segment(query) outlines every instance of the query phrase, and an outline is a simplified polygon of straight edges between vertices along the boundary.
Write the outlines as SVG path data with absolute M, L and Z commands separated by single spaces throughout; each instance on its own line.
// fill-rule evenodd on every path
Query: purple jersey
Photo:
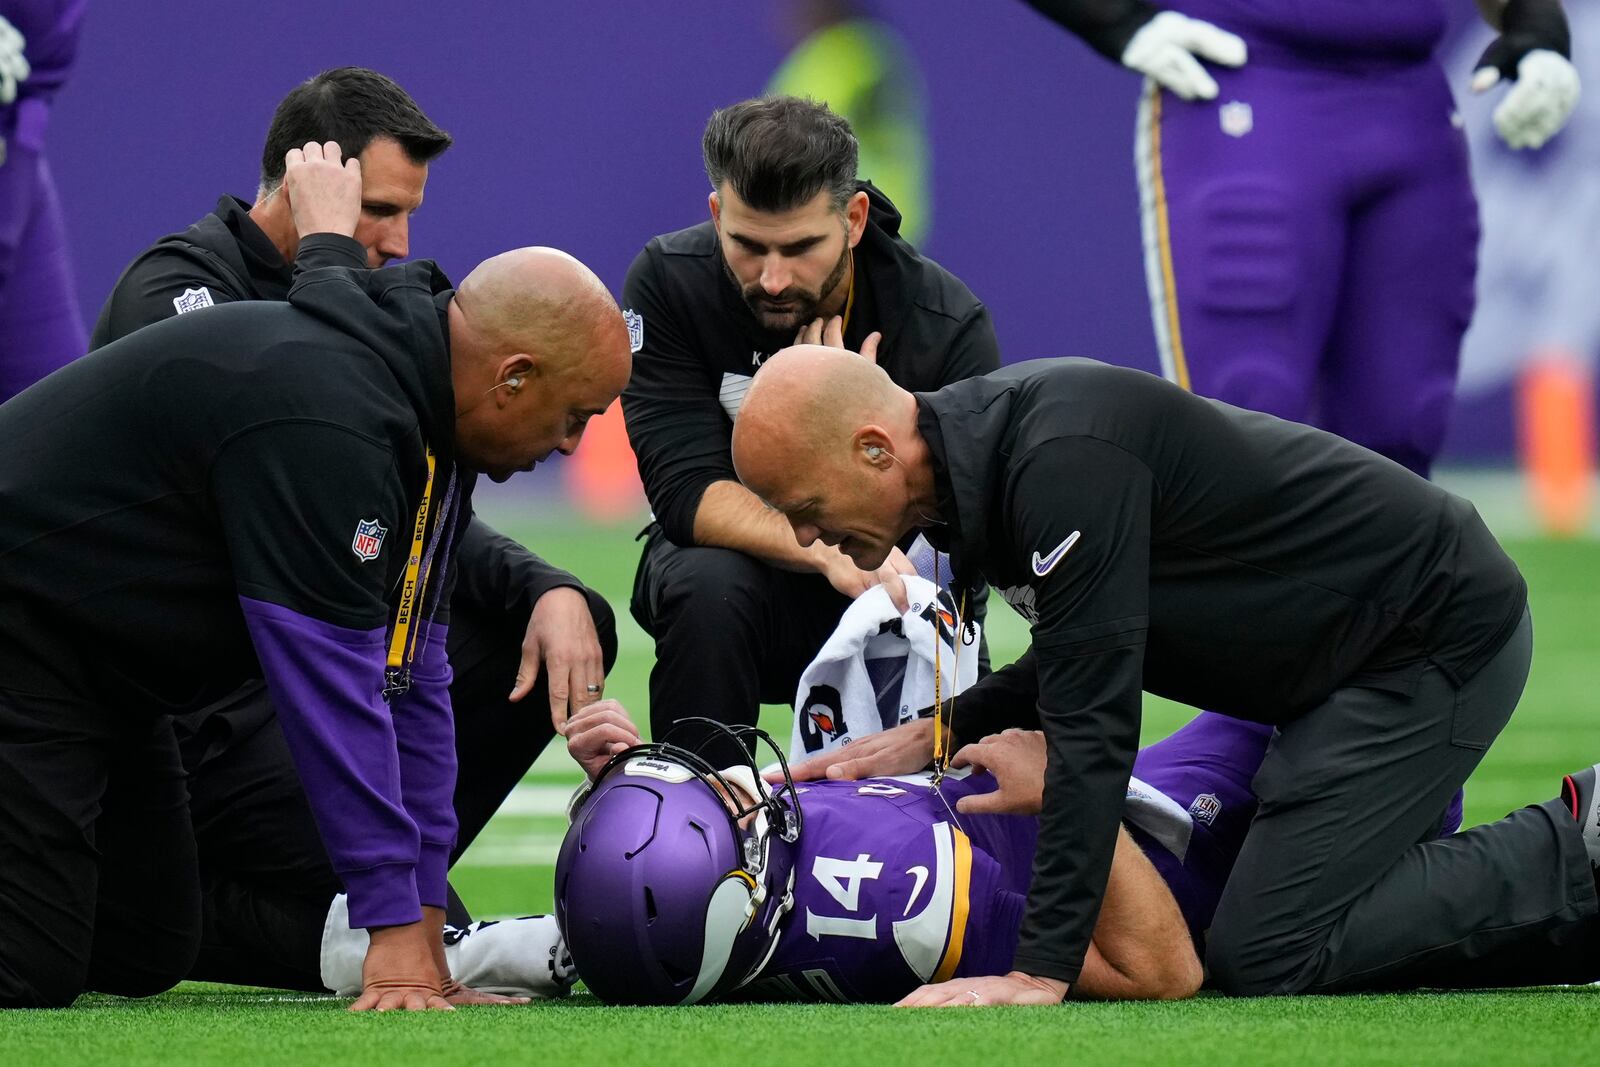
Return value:
M 1017 816 L 954 816 L 951 810 L 960 797 L 994 789 L 993 777 L 975 774 L 966 779 L 947 778 L 935 796 L 926 776 L 804 783 L 797 791 L 805 822 L 795 866 L 794 906 L 784 923 L 774 954 L 748 989 L 753 995 L 789 1000 L 894 1001 L 924 983 L 961 975 L 1005 973 L 1014 952 L 1037 830 L 1037 819 Z
M 952 815 L 959 797 L 993 790 L 995 781 L 984 773 L 962 779 L 947 778 L 938 797 L 929 788 L 929 776 L 803 783 L 798 792 L 805 820 L 795 871 L 795 900 L 771 959 L 748 989 L 752 994 L 786 1000 L 893 1001 L 924 983 L 958 977 L 1006 973 L 1011 967 L 1030 877 L 1038 820 L 1016 816 Z M 1206 712 L 1164 741 L 1141 750 L 1129 788 L 1126 820 L 1132 834 L 1170 887 L 1195 938 L 1206 930 L 1256 807 L 1248 785 L 1260 763 L 1273 728 Z
M 1426 58 L 1440 41 L 1448 25 L 1447 14 L 1441 0 L 1213 0 L 1158 0 L 1159 6 L 1212 23 L 1245 38 L 1252 46 L 1252 60 L 1259 45 L 1274 45 L 1321 55 L 1335 53 Z
M 1140 750 L 1130 782 L 1125 820 L 1131 835 L 1171 890 L 1198 949 L 1211 920 L 1231 869 L 1241 849 L 1257 805 L 1250 783 L 1261 764 L 1273 727 L 1204 712 L 1168 738 Z

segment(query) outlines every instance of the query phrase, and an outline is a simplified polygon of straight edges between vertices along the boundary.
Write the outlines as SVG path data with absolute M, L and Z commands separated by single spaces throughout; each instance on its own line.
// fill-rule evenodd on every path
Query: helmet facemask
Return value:
M 573 806 L 573 826 L 563 844 L 557 872 L 557 912 L 580 974 L 599 997 L 613 1003 L 693 1003 L 727 993 L 754 978 L 775 951 L 780 921 L 791 908 L 794 879 L 792 846 L 800 837 L 802 818 L 793 781 L 782 753 L 767 734 L 751 726 L 730 727 L 704 719 L 686 719 L 721 734 L 690 750 L 667 740 L 636 746 L 614 756 Z M 784 781 L 776 790 L 766 783 L 743 741 L 749 736 L 775 753 Z M 717 770 L 700 754 L 705 744 L 735 739 L 748 758 L 733 767 Z

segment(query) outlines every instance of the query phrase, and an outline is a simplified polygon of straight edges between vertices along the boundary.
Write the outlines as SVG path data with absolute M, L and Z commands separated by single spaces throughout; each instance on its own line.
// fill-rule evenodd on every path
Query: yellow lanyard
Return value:
M 950 756 L 949 748 L 953 729 L 953 719 L 956 693 L 952 692 L 948 706 L 942 698 L 942 675 L 941 650 L 942 642 L 939 638 L 939 612 L 938 597 L 942 587 L 939 574 L 938 551 L 934 552 L 933 563 L 935 593 L 934 608 L 935 711 L 934 760 L 935 773 L 932 785 L 936 790 L 946 773 Z M 960 650 L 966 625 L 966 590 L 963 588 L 955 626 L 951 629 L 954 645 L 953 686 L 958 683 Z
M 427 580 L 421 569 L 435 478 L 436 458 L 430 447 L 426 452 L 427 478 L 417 512 L 410 554 L 408 558 L 395 620 L 388 651 L 387 666 L 392 671 L 400 670 L 411 661 L 415 636 L 412 632 L 412 624 L 421 606 L 422 587 Z

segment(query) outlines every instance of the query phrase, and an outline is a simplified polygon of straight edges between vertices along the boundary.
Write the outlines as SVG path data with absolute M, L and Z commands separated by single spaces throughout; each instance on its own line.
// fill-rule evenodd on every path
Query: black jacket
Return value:
M 1043 727 L 1049 748 L 1045 810 L 1016 966 L 1027 973 L 1076 980 L 1098 911 L 1139 735 L 1141 690 L 1245 719 L 1282 724 L 1317 706 L 1339 687 L 1359 685 L 1408 694 L 1430 661 L 1458 685 L 1473 675 L 1505 642 L 1526 607 L 1526 584 L 1469 504 L 1385 459 L 1328 433 L 1195 396 L 1152 375 L 1078 359 L 1029 361 L 919 397 L 919 429 L 931 448 L 943 526 L 923 531 L 936 546 L 949 550 L 958 576 L 984 575 L 1032 624 L 1032 646 L 1022 659 L 981 681 L 956 701 L 956 732 L 969 740 L 1011 725 Z
M 124 271 L 102 309 L 91 338 L 91 351 L 148 325 L 200 307 L 245 300 L 285 300 L 298 273 L 323 266 L 366 267 L 366 251 L 355 241 L 320 240 L 301 245 L 294 265 L 286 263 L 274 245 L 248 215 L 249 206 L 236 197 L 224 195 L 215 210 L 182 231 L 164 237 L 138 256 Z M 528 614 L 542 593 L 557 587 L 583 588 L 577 578 L 547 563 L 515 541 L 475 518 L 464 534 L 458 559 L 459 575 L 456 593 L 466 603 L 495 615 L 505 612 Z
M 418 904 L 443 904 L 446 860 L 454 837 L 454 750 L 444 643 L 450 550 L 468 520 L 473 476 L 461 473 L 449 507 L 455 412 L 444 310 L 453 292 L 430 262 L 377 271 L 325 267 L 302 273 L 286 302 L 247 301 L 161 322 L 83 357 L 0 406 L 0 444 L 15 461 L 0 468 L 0 679 L 9 688 L 62 698 L 64 729 L 75 706 L 135 717 L 194 709 L 253 677 L 265 677 L 334 868 L 345 881 L 359 925 L 389 925 L 419 918 Z M 435 566 L 424 576 L 413 689 L 384 703 L 384 661 L 427 472 L 427 446 L 437 456 L 435 503 L 426 530 Z M 348 238 L 314 234 L 305 242 L 312 253 Z
M 632 377 L 622 399 L 627 428 L 650 504 L 667 537 L 680 546 L 693 546 L 694 518 L 704 491 L 713 481 L 738 481 L 731 459 L 732 420 L 749 382 L 767 357 L 792 343 L 793 335 L 764 331 L 725 274 L 714 226 L 708 222 L 650 240 L 631 266 L 624 287 L 624 303 L 636 341 Z M 866 230 L 856 249 L 857 292 L 845 343 L 855 350 L 870 332 L 882 332 L 877 361 L 904 389 L 929 390 L 998 368 L 998 346 L 987 311 L 960 280 L 910 247 L 899 235 L 900 216 L 888 199 L 868 183 L 861 184 L 871 200 Z

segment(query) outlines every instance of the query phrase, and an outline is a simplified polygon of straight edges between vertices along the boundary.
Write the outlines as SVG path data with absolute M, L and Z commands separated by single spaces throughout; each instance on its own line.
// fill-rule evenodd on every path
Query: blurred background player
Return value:
M 1475 188 L 1480 206 L 1483 238 L 1476 311 L 1463 343 L 1459 392 L 1463 401 L 1482 401 L 1515 390 L 1516 434 L 1537 518 L 1542 529 L 1568 537 L 1584 530 L 1593 511 L 1595 458 L 1595 362 L 1600 351 L 1600 265 L 1593 253 L 1600 217 L 1600 94 L 1584 93 L 1563 134 L 1535 151 L 1511 149 L 1498 134 L 1490 101 L 1473 97 L 1461 102 Z M 1493 38 L 1490 31 L 1463 34 L 1445 62 L 1452 75 L 1467 76 Z M 1600 41 L 1600 3 L 1575 3 L 1566 11 L 1575 41 Z M 1600 50 L 1576 47 L 1572 62 L 1586 84 L 1600 84 Z
M 1465 141 L 1444 69 L 1432 56 L 1448 26 L 1443 0 L 1325 5 L 1209 0 L 1029 0 L 1033 7 L 1075 32 L 1100 52 L 1147 76 L 1136 136 L 1147 280 L 1163 374 L 1197 393 L 1329 429 L 1426 475 L 1442 442 L 1453 399 L 1461 339 L 1472 313 L 1478 230 Z M 1577 98 L 1567 25 L 1558 0 L 1479 0 L 1484 16 L 1503 32 L 1481 59 L 1472 88 L 1515 82 L 1495 115 L 1499 133 L 1512 148 L 1537 147 L 1559 131 Z
M 798 547 L 785 521 L 737 483 L 730 452 L 731 432 L 745 392 L 768 356 L 806 334 L 816 341 L 861 352 L 910 389 L 933 389 L 998 367 L 998 346 L 986 309 L 959 280 L 899 237 L 900 214 L 881 192 L 857 176 L 857 143 L 848 123 L 821 105 L 787 96 L 744 101 L 713 113 L 703 136 L 703 157 L 711 187 L 709 222 L 652 239 L 633 262 L 623 290 L 635 357 L 633 376 L 622 399 L 627 428 L 654 516 L 635 582 L 632 615 L 655 640 L 656 660 L 649 679 L 652 736 L 663 737 L 677 716 L 694 713 L 724 723 L 755 724 L 760 704 L 790 702 L 798 680 L 854 595 L 912 566 L 898 548 L 878 571 L 862 571 L 834 546 Z M 738 754 L 724 751 L 716 762 L 731 765 Z
M 795 0 L 779 9 L 786 34 L 796 42 L 766 87 L 767 94 L 811 98 L 847 120 L 859 143 L 858 173 L 865 174 L 900 209 L 900 235 L 914 246 L 925 242 L 934 223 L 925 78 L 913 51 L 889 21 L 874 16 L 869 5 L 851 0 Z
M 53 96 L 72 72 L 86 0 L 0 0 L 0 403 L 52 371 L 83 354 L 86 340 L 58 194 L 44 152 Z

